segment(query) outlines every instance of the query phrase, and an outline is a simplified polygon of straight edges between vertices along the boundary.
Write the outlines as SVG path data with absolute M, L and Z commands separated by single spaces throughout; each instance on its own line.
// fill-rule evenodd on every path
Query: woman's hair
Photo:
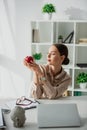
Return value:
M 60 43 L 56 44 L 53 44 L 58 50 L 61 56 L 64 55 L 65 57 L 65 58 L 62 64 L 66 65 L 69 64 L 69 60 L 70 61 L 68 57 L 68 49 L 66 45 L 62 44 L 58 44 Z

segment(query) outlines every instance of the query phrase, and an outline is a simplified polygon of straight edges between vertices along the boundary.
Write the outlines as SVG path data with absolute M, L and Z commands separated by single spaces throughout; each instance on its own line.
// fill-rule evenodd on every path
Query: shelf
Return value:
M 53 44 L 49 42 L 47 43 L 48 42 L 44 43 L 46 42 L 42 43 L 41 42 L 35 43 L 33 41 L 32 45 L 38 45 L 36 44 L 42 45 L 46 45 L 44 46 L 48 45 L 52 45 Z
M 73 65 L 71 64 L 67 65 L 63 65 L 61 66 L 65 69 L 72 69 Z
M 87 44 L 83 43 L 85 44 L 81 43 L 83 44 L 75 44 L 75 46 L 80 47 L 87 47 Z
M 87 87 L 86 89 L 82 89 L 78 88 L 77 90 L 75 87 L 74 91 L 86 92 L 87 92 Z
M 73 88 L 70 86 L 68 89 L 68 91 L 73 91 Z
M 77 23 L 87 23 L 87 20 L 66 20 L 68 19 L 64 20 L 58 20 L 60 19 L 56 20 L 58 19 L 54 20 L 44 20 L 40 19 L 38 20 L 35 19 L 31 20 L 31 24 L 33 22 L 38 22 L 36 23 L 41 22 L 68 22 L 72 23 L 70 22 Z
M 87 68 L 85 67 L 81 67 L 75 66 L 74 69 L 83 70 L 81 69 L 86 70 Z
M 73 44 L 75 43 L 62 43 L 65 44 L 67 46 L 73 47 Z
M 32 31 L 34 29 L 38 29 L 38 35 L 36 34 L 37 35 L 36 39 L 33 39 L 33 35 L 31 34 L 31 53 L 40 52 L 42 53 L 42 59 L 37 62 L 41 64 L 46 64 L 47 55 L 49 46 L 55 43 L 58 43 L 58 36 L 61 35 L 63 36 L 63 41 L 65 41 L 66 42 L 61 44 L 65 44 L 68 48 L 69 54 L 68 52 L 68 57 L 70 61 L 70 64 L 68 65 L 62 65 L 62 66 L 67 73 L 69 73 L 72 79 L 72 83 L 68 90 L 70 96 L 78 96 L 86 94 L 87 96 L 87 89 L 83 89 L 77 88 L 79 86 L 76 83 L 76 77 L 79 73 L 80 72 L 87 72 L 87 67 L 81 67 L 77 66 L 77 63 L 87 63 L 87 43 L 79 43 L 81 39 L 86 39 L 87 37 L 87 20 L 32 20 L 31 23 L 31 33 Z M 70 40 L 69 34 L 73 34 L 71 33 L 74 32 L 71 39 Z M 39 42 L 33 42 L 33 40 L 37 40 Z M 68 40 L 67 38 L 68 36 Z

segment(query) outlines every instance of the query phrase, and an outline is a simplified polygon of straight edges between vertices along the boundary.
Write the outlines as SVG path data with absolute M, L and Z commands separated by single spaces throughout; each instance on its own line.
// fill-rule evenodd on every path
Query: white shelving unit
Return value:
M 74 34 L 70 42 L 70 38 L 68 38 L 65 43 L 61 43 L 64 44 L 68 47 L 69 53 L 69 57 L 70 61 L 69 65 L 67 65 L 63 66 L 66 71 L 70 74 L 72 78 L 72 82 L 68 90 L 69 95 L 71 96 L 75 96 L 86 95 L 87 93 L 87 89 L 83 89 L 85 90 L 79 88 L 79 85 L 76 84 L 76 78 L 79 72 L 87 72 L 87 68 L 81 68 L 77 66 L 77 63 L 87 63 L 87 43 L 83 44 L 84 43 L 80 44 L 78 42 L 80 38 L 87 38 L 87 21 L 78 21 L 72 20 L 50 21 L 37 20 L 35 21 L 31 21 L 31 46 L 32 46 L 31 50 L 32 54 L 41 52 L 42 53 L 42 57 L 41 60 L 37 61 L 41 64 L 46 63 L 46 57 L 48 52 L 48 48 L 54 43 L 58 43 L 58 36 L 61 35 L 63 36 L 63 39 L 66 39 L 67 36 L 73 31 L 74 31 Z

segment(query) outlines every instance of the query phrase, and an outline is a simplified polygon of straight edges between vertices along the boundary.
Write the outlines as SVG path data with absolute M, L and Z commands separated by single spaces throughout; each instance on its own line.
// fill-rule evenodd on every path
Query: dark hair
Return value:
M 53 44 L 58 50 L 61 56 L 64 55 L 65 57 L 65 58 L 62 64 L 66 65 L 69 64 L 69 60 L 70 61 L 68 57 L 68 49 L 66 45 L 62 44 Z

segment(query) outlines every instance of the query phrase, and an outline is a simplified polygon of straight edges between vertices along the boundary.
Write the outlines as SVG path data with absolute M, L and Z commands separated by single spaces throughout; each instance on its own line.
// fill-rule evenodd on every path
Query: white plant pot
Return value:
M 87 87 L 87 83 L 80 83 L 79 85 L 81 89 L 85 89 Z
M 43 16 L 44 16 L 44 20 L 51 20 L 52 18 L 52 13 L 44 13 Z

